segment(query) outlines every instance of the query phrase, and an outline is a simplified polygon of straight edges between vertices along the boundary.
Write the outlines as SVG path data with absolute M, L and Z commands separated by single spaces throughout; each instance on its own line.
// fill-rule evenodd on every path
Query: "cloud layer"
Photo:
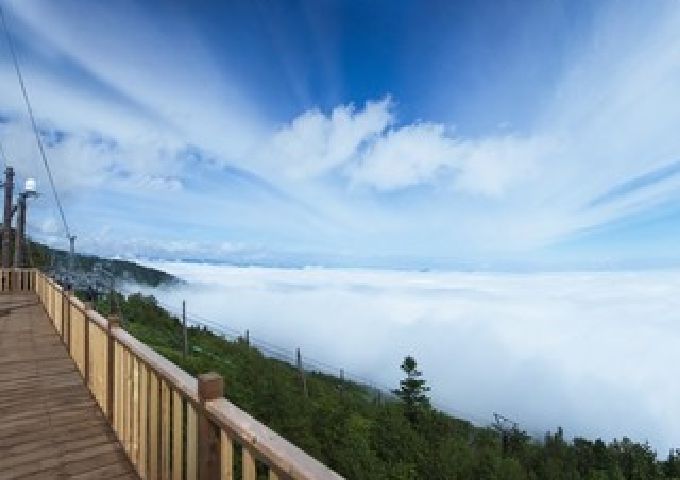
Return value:
M 488 421 L 496 410 L 514 419 L 535 436 L 562 425 L 568 434 L 608 440 L 626 435 L 638 441 L 648 440 L 662 454 L 680 443 L 679 383 L 672 381 L 674 365 L 680 361 L 677 346 L 680 340 L 676 327 L 680 301 L 675 293 L 680 286 L 679 272 L 520 274 L 423 273 L 358 270 L 236 268 L 178 263 L 150 264 L 189 280 L 187 287 L 153 291 L 166 304 L 177 306 L 186 298 L 189 311 L 261 339 L 290 348 L 300 347 L 304 355 L 337 366 L 386 386 L 398 384 L 400 360 L 408 353 L 416 356 L 432 388 L 432 396 L 439 406 L 478 422 Z

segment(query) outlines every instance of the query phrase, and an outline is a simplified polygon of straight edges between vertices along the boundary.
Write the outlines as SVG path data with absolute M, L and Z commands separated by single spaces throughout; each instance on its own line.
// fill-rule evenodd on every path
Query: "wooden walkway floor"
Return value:
M 0 294 L 0 479 L 138 479 L 104 417 L 94 401 L 34 294 Z

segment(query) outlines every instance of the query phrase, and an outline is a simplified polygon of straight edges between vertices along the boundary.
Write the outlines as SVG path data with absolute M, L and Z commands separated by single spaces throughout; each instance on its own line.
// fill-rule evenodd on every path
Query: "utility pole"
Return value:
M 73 276 L 74 260 L 74 243 L 77 237 L 74 235 L 70 236 L 69 237 L 69 241 L 70 245 L 68 262 L 69 274 Z
M 115 304 L 115 276 L 112 272 L 110 280 L 110 292 L 109 296 L 110 306 L 110 310 L 111 314 L 114 314 Z
M 304 395 L 306 397 L 308 397 L 308 391 L 307 386 L 306 377 L 302 361 L 301 351 L 299 347 L 296 350 L 296 365 L 298 369 L 303 389 Z
M 187 301 L 183 300 L 182 305 L 182 313 L 183 335 L 183 357 L 185 360 L 188 355 L 188 334 L 187 330 L 186 311 L 186 302 Z
M 13 211 L 14 169 L 11 167 L 6 167 L 5 171 L 4 192 L 4 211 L 2 237 L 2 268 L 11 268 L 11 254 L 10 250 L 11 242 L 11 226 Z

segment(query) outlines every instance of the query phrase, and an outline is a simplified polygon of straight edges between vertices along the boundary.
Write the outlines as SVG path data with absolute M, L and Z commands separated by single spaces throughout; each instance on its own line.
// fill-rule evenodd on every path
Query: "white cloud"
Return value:
M 380 189 L 389 190 L 433 182 L 441 176 L 451 177 L 458 172 L 456 159 L 461 156 L 463 147 L 455 140 L 445 134 L 445 127 L 439 124 L 423 123 L 405 126 L 387 131 L 370 144 L 355 165 L 348 167 L 348 175 L 354 184 L 364 184 Z
M 442 124 L 424 122 L 395 126 L 394 106 L 389 97 L 380 101 L 368 102 L 359 110 L 352 104 L 336 106 L 328 116 L 316 109 L 306 111 L 276 132 L 269 143 L 258 155 L 269 169 L 279 169 L 292 180 L 306 180 L 323 175 L 335 170 L 354 186 L 367 186 L 383 191 L 395 190 L 418 185 L 445 184 L 461 191 L 499 197 L 509 188 L 531 176 L 535 163 L 547 154 L 546 140 L 534 138 L 523 139 L 511 136 L 482 138 L 478 140 L 458 138 L 453 134 L 453 128 Z
M 122 190 L 143 188 L 157 190 L 176 191 L 182 188 L 182 183 L 177 177 L 183 174 L 184 166 L 178 154 L 187 145 L 167 137 L 148 135 L 135 138 L 103 138 L 98 131 L 78 129 L 70 130 L 56 129 L 51 122 L 41 122 L 41 128 L 51 136 L 60 138 L 54 141 L 43 137 L 43 143 L 47 144 L 47 154 L 59 190 L 69 196 L 82 189 L 95 189 L 103 187 Z M 22 119 L 13 119 L 8 123 L 0 124 L 0 136 L 6 155 L 18 174 L 23 177 L 37 177 L 41 188 L 46 192 L 48 187 L 48 180 L 38 152 L 30 125 Z
M 179 179 L 166 176 L 152 176 L 146 175 L 135 179 L 133 187 L 145 190 L 177 192 L 183 188 L 182 182 Z
M 390 110 L 391 100 L 387 98 L 380 101 L 369 102 L 359 111 L 352 104 L 336 106 L 328 117 L 318 110 L 310 110 L 297 117 L 274 134 L 269 145 L 260 155 L 272 166 L 281 168 L 288 177 L 295 179 L 306 179 L 324 174 L 351 161 L 363 145 L 385 130 L 394 120 Z
M 511 274 L 429 273 L 358 270 L 236 268 L 177 263 L 151 264 L 191 281 L 186 288 L 153 291 L 165 304 L 179 306 L 186 299 L 189 311 L 241 332 L 249 328 L 251 336 L 293 349 L 300 346 L 303 354 L 390 387 L 399 381 L 399 361 L 408 353 L 417 357 L 438 404 L 479 419 L 491 420 L 491 412 L 500 411 L 520 422 L 521 426 L 537 436 L 561 424 L 568 434 L 608 440 L 626 435 L 638 441 L 649 440 L 661 454 L 680 443 L 679 383 L 671 381 L 673 366 L 680 362 L 680 335 L 675 327 L 680 297 L 674 294 L 680 287 L 680 272 Z
M 412 186 L 432 184 L 448 184 L 458 191 L 495 197 L 500 197 L 509 189 L 530 179 L 534 173 L 537 163 L 549 153 L 549 142 L 536 138 L 523 139 L 511 136 L 485 138 L 478 140 L 456 138 L 443 124 L 427 123 L 417 123 L 386 131 L 363 152 L 356 164 L 348 167 L 348 175 L 353 183 L 369 185 L 381 190 L 392 190 Z

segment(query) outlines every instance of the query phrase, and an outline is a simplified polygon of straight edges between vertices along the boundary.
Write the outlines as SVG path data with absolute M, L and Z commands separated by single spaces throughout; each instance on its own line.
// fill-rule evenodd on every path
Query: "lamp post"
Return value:
M 24 191 L 18 195 L 17 209 L 18 213 L 15 240 L 15 252 L 14 264 L 15 268 L 21 268 L 25 267 L 24 256 L 25 235 L 26 229 L 27 205 L 27 199 L 33 197 L 37 196 L 36 187 L 36 181 L 31 178 L 26 180 Z
M 4 211 L 2 237 L 2 268 L 11 268 L 11 254 L 10 250 L 11 242 L 11 226 L 13 211 L 14 168 L 8 166 L 5 170 L 5 180 L 3 184 L 4 190 Z

